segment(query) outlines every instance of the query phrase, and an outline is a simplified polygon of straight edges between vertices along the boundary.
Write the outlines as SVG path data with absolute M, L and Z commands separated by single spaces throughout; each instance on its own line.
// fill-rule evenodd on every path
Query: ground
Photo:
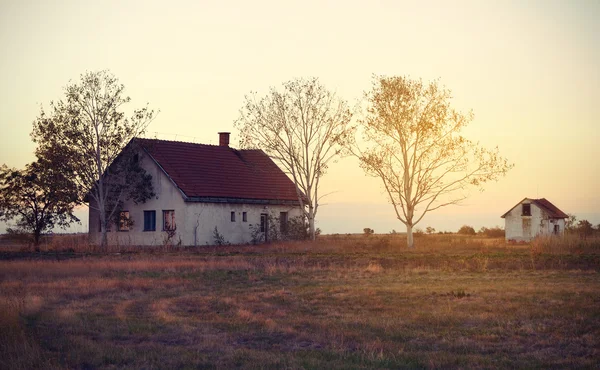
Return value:
M 0 256 L 0 368 L 145 368 L 317 368 L 336 369 L 381 368 L 598 368 L 600 355 L 600 242 L 592 241 L 562 245 L 551 242 L 528 245 L 505 245 L 503 241 L 451 236 L 425 236 L 417 239 L 415 251 L 406 249 L 404 240 L 395 236 L 363 237 L 329 236 L 316 243 L 294 243 L 260 246 L 149 250 L 142 253 L 128 249 L 119 253 L 3 251 Z

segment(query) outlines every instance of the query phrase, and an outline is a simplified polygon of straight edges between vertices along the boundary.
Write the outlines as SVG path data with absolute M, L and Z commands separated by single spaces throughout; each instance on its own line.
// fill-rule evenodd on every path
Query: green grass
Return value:
M 600 250 L 596 244 L 585 245 L 576 250 L 545 249 L 468 240 L 461 246 L 456 242 L 426 244 L 423 240 L 414 252 L 388 242 L 384 247 L 356 238 L 344 241 L 327 239 L 317 244 L 296 244 L 253 247 L 230 247 L 114 255 L 81 253 L 70 259 L 43 258 L 33 255 L 0 262 L 0 368 L 13 369 L 48 368 L 141 368 L 145 369 L 246 368 L 367 369 L 379 368 L 598 368 L 600 355 Z

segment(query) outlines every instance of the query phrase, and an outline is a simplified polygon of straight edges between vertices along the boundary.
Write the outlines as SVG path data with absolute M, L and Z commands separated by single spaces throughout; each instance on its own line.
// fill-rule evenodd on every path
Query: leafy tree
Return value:
M 297 79 L 284 83 L 282 91 L 272 88 L 267 96 L 258 99 L 255 94 L 247 95 L 239 119 L 235 120 L 235 125 L 239 130 L 241 137 L 240 143 L 242 148 L 259 148 L 281 165 L 295 183 L 299 202 L 308 221 L 311 239 L 315 240 L 315 220 L 320 202 L 319 185 L 321 177 L 325 174 L 329 164 L 341 154 L 341 145 L 347 141 L 352 131 L 350 126 L 351 114 L 346 103 L 319 83 L 315 77 L 310 79 Z
M 404 77 L 374 77 L 372 90 L 366 93 L 367 107 L 366 117 L 359 123 L 363 134 L 363 143 L 354 142 L 349 149 L 358 158 L 363 169 L 367 174 L 380 178 L 397 217 L 406 226 L 408 247 L 414 247 L 413 228 L 429 212 L 445 206 L 456 204 L 466 198 L 465 191 L 472 186 L 480 188 L 489 181 L 496 180 L 505 175 L 512 166 L 496 150 L 487 150 L 463 137 L 460 132 L 474 118 L 471 112 L 464 114 L 455 110 L 450 106 L 451 94 L 449 90 L 439 86 L 437 80 L 426 85 L 420 80 L 414 80 Z
M 565 230 L 568 232 L 572 232 L 576 231 L 577 223 L 577 219 L 575 215 L 571 214 L 567 214 L 568 218 L 565 221 Z
M 154 116 L 154 112 L 146 107 L 134 111 L 129 119 L 122 110 L 124 105 L 130 102 L 130 98 L 124 95 L 124 86 L 108 71 L 82 73 L 79 83 L 68 84 L 65 89 L 65 99 L 50 104 L 51 112 L 47 114 L 43 108 L 34 123 L 32 138 L 38 145 L 36 154 L 41 158 L 51 157 L 55 153 L 62 153 L 68 166 L 73 173 L 72 180 L 78 189 L 79 201 L 88 202 L 90 208 L 98 211 L 100 216 L 102 239 L 102 247 L 107 245 L 107 227 L 109 223 L 116 220 L 123 202 L 130 199 L 137 203 L 143 202 L 153 195 L 151 177 L 139 165 L 133 139 L 141 135 Z M 127 143 L 131 143 L 131 150 L 123 151 Z
M 39 245 L 41 235 L 45 232 L 51 231 L 55 226 L 66 227 L 72 222 L 80 221 L 73 215 L 73 209 L 77 199 L 77 192 L 71 181 L 61 169 L 60 163 L 54 164 L 43 159 L 29 164 L 22 170 L 8 168 L 5 164 L 0 169 L 0 219 L 8 222 L 15 221 L 17 226 L 21 229 L 32 233 L 34 245 Z
M 463 225 L 458 231 L 457 233 L 459 234 L 466 235 L 476 235 L 476 233 L 473 227 L 467 225 Z
M 593 226 L 589 221 L 584 219 L 585 220 L 580 220 L 577 224 L 577 230 L 582 237 L 585 238 L 593 234 L 594 231 Z
M 374 230 L 370 228 L 364 228 L 363 231 L 364 236 L 370 236 L 374 234 Z
M 430 226 L 427 226 L 425 230 L 427 234 L 431 234 L 435 233 L 436 230 L 434 230 L 436 229 Z

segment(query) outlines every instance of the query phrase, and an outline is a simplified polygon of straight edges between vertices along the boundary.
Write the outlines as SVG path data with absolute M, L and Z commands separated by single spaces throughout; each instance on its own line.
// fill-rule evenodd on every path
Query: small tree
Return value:
M 577 228 L 577 219 L 575 215 L 571 214 L 567 214 L 568 218 L 565 221 L 565 231 L 569 233 L 575 232 Z
M 363 231 L 363 235 L 368 237 L 374 234 L 374 230 L 370 228 L 364 228 Z
M 32 138 L 38 145 L 36 154 L 42 158 L 49 158 L 61 152 L 73 175 L 72 180 L 78 190 L 80 202 L 88 202 L 90 207 L 99 212 L 102 236 L 101 243 L 104 247 L 107 243 L 107 224 L 116 220 L 123 202 L 130 199 L 137 203 L 143 202 L 153 195 L 151 177 L 139 165 L 133 139 L 141 135 L 154 116 L 154 112 L 146 107 L 135 111 L 129 119 L 122 110 L 124 105 L 130 102 L 130 98 L 124 95 L 124 87 L 113 75 L 106 71 L 83 73 L 79 82 L 67 85 L 65 89 L 65 100 L 51 103 L 51 113 L 47 114 L 43 109 L 34 123 Z M 132 143 L 132 150 L 122 151 L 128 143 Z
M 366 117 L 361 121 L 364 143 L 351 145 L 349 149 L 359 160 L 361 166 L 367 174 L 380 178 L 398 219 L 406 226 L 408 247 L 414 247 L 413 227 L 421 221 L 426 214 L 439 208 L 458 203 L 466 198 L 465 191 L 471 186 L 481 188 L 486 182 L 503 177 L 512 166 L 494 150 L 486 150 L 460 135 L 461 130 L 474 119 L 472 113 L 463 114 L 450 107 L 451 92 L 441 87 L 435 81 L 428 84 L 404 77 L 374 77 L 372 90 L 365 95 L 368 105 Z
M 72 183 L 61 170 L 61 164 L 52 164 L 41 159 L 26 166 L 24 170 L 19 170 L 3 165 L 0 169 L 0 219 L 9 222 L 14 220 L 19 228 L 32 233 L 34 245 L 39 245 L 41 235 L 45 232 L 52 230 L 55 226 L 66 227 L 72 222 L 80 221 L 72 213 L 77 200 L 77 192 Z
M 319 184 L 321 177 L 325 174 L 329 164 L 341 154 L 341 144 L 346 143 L 352 130 L 350 126 L 351 114 L 345 101 L 338 98 L 319 83 L 315 77 L 307 80 L 303 79 L 292 80 L 283 84 L 283 92 L 272 88 L 269 94 L 258 100 L 255 95 L 247 96 L 239 119 L 234 122 L 241 135 L 240 145 L 244 148 L 259 148 L 279 163 L 292 178 L 296 186 L 299 203 L 308 221 L 311 239 L 315 240 L 315 221 L 321 197 L 319 193 Z
M 458 231 L 457 233 L 459 234 L 466 235 L 476 235 L 476 233 L 473 227 L 467 225 L 463 225 Z
M 435 231 L 435 228 L 428 226 L 427 226 L 425 230 L 427 234 L 431 234 L 435 233 L 436 229 Z
M 584 239 L 593 234 L 594 231 L 593 226 L 589 221 L 584 219 L 585 220 L 580 220 L 577 224 L 577 230 L 581 237 L 585 238 Z

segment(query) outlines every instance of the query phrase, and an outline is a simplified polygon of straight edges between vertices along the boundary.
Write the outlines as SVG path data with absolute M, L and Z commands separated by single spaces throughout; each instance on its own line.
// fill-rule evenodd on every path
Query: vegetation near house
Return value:
M 505 230 L 498 226 L 496 226 L 491 228 L 483 227 L 478 231 L 478 233 L 491 238 L 504 238 L 505 236 Z
M 132 200 L 140 204 L 153 195 L 151 177 L 138 165 L 134 151 L 123 152 L 123 148 L 135 138 L 142 134 L 154 116 L 154 112 L 146 107 L 132 111 L 130 118 L 123 113 L 124 106 L 130 102 L 130 98 L 124 95 L 124 85 L 120 84 L 115 76 L 107 71 L 82 73 L 79 83 L 68 84 L 65 89 L 65 98 L 56 102 L 51 102 L 49 114 L 43 109 L 33 125 L 32 139 L 37 143 L 36 155 L 40 158 L 50 158 L 58 153 L 62 154 L 65 165 L 71 172 L 71 179 L 79 194 L 79 202 L 89 202 L 89 207 L 99 211 L 103 246 L 107 244 L 106 232 L 110 222 L 119 223 L 121 207 L 125 200 Z
M 359 126 L 364 144 L 358 140 L 349 145 L 349 150 L 359 159 L 361 167 L 367 174 L 379 178 L 394 208 L 396 216 L 406 227 L 408 245 L 413 248 L 413 227 L 423 219 L 424 215 L 439 208 L 458 203 L 465 198 L 465 190 L 470 187 L 482 188 L 488 181 L 496 180 L 505 175 L 512 167 L 496 150 L 488 150 L 465 138 L 460 133 L 473 119 L 473 113 L 461 113 L 451 107 L 451 93 L 436 81 L 428 83 L 404 77 L 383 77 L 375 76 L 372 90 L 366 93 L 367 106 L 366 115 Z
M 352 116 L 346 102 L 328 90 L 315 78 L 292 80 L 284 83 L 282 91 L 272 87 L 268 95 L 259 99 L 254 94 L 247 96 L 239 118 L 235 123 L 241 137 L 240 144 L 242 148 L 259 148 L 276 161 L 291 177 L 297 188 L 297 195 L 303 211 L 308 221 L 311 238 L 315 240 L 315 220 L 323 193 L 319 193 L 320 180 L 325 174 L 330 163 L 340 156 L 342 146 L 349 141 L 352 130 L 350 123 Z

